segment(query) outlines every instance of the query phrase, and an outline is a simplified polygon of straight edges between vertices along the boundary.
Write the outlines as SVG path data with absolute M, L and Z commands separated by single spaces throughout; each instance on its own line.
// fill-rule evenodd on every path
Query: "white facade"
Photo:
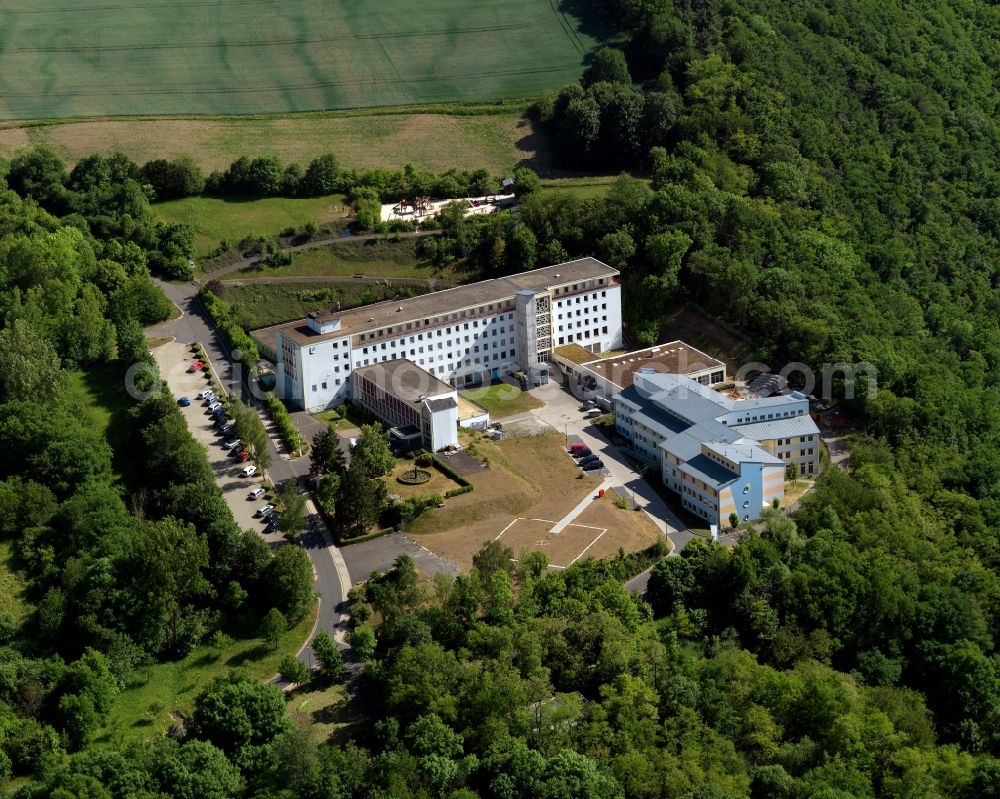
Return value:
M 591 258 L 508 277 L 464 286 L 397 302 L 380 303 L 339 313 L 315 314 L 303 321 L 279 327 L 275 333 L 277 389 L 284 398 L 312 412 L 342 404 L 350 395 L 351 370 L 403 357 L 456 388 L 486 383 L 519 371 L 528 371 L 533 364 L 550 360 L 560 332 L 598 353 L 622 346 L 620 294 L 617 271 Z

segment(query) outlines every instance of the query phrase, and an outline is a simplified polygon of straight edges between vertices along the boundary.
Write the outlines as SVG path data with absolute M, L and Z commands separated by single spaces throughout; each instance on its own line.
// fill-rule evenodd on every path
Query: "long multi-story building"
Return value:
M 254 333 L 276 359 L 276 390 L 287 400 L 311 412 L 339 405 L 351 396 L 351 375 L 355 369 L 404 358 L 455 388 L 483 384 L 513 373 L 544 374 L 554 348 L 571 341 L 597 353 L 621 347 L 622 333 L 619 272 L 590 257 L 510 276 L 474 283 L 403 300 L 378 303 L 348 310 L 311 313 L 307 318 Z
M 664 484 L 680 496 L 683 507 L 713 524 L 725 525 L 733 513 L 742 521 L 758 518 L 762 509 L 783 498 L 786 468 L 794 463 L 800 474 L 813 475 L 819 470 L 819 429 L 809 415 L 808 398 L 799 392 L 757 399 L 736 400 L 686 376 L 641 369 L 632 375 L 632 384 L 614 397 L 616 430 L 631 443 L 636 457 L 659 470 Z

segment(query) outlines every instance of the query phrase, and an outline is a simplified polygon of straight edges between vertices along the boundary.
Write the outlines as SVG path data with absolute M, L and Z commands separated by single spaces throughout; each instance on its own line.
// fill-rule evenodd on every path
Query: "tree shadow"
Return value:
M 580 33 L 602 42 L 616 38 L 623 32 L 623 20 L 612 12 L 610 8 L 604 3 L 591 0 L 563 0 L 558 4 L 559 12 L 573 19 L 566 21 L 571 23 L 575 21 L 577 29 Z M 588 53 L 584 59 L 588 62 L 593 54 Z
M 266 656 L 271 650 L 267 645 L 262 643 L 243 652 L 231 656 L 226 662 L 226 666 L 237 667 L 252 661 L 258 660 Z

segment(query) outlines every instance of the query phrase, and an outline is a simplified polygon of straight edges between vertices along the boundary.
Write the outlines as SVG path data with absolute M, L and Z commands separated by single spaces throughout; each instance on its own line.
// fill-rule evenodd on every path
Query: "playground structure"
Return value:
M 463 200 L 469 205 L 465 210 L 465 216 L 469 216 L 495 213 L 505 208 L 513 207 L 517 202 L 514 193 L 492 193 L 478 197 L 435 200 L 428 196 L 422 196 L 411 199 L 402 198 L 394 204 L 382 204 L 381 221 L 385 222 L 397 220 L 417 221 L 436 214 L 449 203 Z

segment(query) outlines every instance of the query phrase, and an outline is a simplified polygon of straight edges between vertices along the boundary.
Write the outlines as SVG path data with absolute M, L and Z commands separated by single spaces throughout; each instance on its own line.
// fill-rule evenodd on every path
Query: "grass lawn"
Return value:
M 547 193 L 561 193 L 571 195 L 581 200 L 604 196 L 616 178 L 615 176 L 594 176 L 596 177 L 550 179 L 542 180 L 542 190 Z
M 654 521 L 644 512 L 617 508 L 610 493 L 599 499 L 594 493 L 601 479 L 581 474 L 563 448 L 563 436 L 552 434 L 494 442 L 464 431 L 461 435 L 466 451 L 488 461 L 489 467 L 466 476 L 476 490 L 448 500 L 443 508 L 431 508 L 408 525 L 407 532 L 414 535 L 420 543 L 466 570 L 470 568 L 473 554 L 488 540 L 498 539 L 518 556 L 525 551 L 542 551 L 553 568 L 564 568 L 582 557 L 613 558 L 620 549 L 631 553 L 645 548 L 663 536 Z M 551 533 L 552 526 L 589 495 L 593 500 L 560 534 Z
M 452 274 L 434 266 L 418 254 L 419 239 L 413 238 L 402 238 L 395 240 L 390 238 L 355 242 L 345 241 L 293 253 L 291 265 L 273 268 L 254 265 L 226 275 L 225 279 L 229 280 L 241 277 L 302 276 L 343 276 L 348 277 L 358 274 L 375 278 L 394 278 L 449 279 Z
M 130 680 L 130 685 L 117 696 L 107 723 L 95 736 L 96 744 L 117 747 L 132 740 L 161 736 L 172 724 L 170 714 L 176 711 L 190 713 L 196 695 L 216 677 L 237 666 L 245 668 L 256 678 L 264 680 L 277 672 L 279 663 L 284 654 L 297 652 L 311 631 L 318 605 L 307 617 L 283 636 L 276 651 L 258 639 L 237 640 L 232 646 L 222 651 L 206 645 L 197 647 L 189 656 L 180 661 L 156 664 L 139 670 Z
M 580 20 L 547 0 L 506 0 L 502 3 L 469 3 L 462 0 L 428 0 L 416 11 L 409 0 L 360 5 L 350 0 L 259 0 L 248 3 L 160 1 L 152 4 L 53 4 L 47 0 L 23 0 L 7 7 L 0 43 L 5 78 L 0 117 L 8 119 L 213 114 L 260 114 L 527 97 L 577 81 L 587 57 L 605 34 L 590 4 L 572 4 L 594 18 Z M 53 46 L 52 32 L 61 32 L 60 46 Z
M 490 386 L 461 392 L 461 395 L 485 408 L 494 419 L 500 419 L 537 408 L 543 407 L 544 403 L 515 385 L 500 382 Z
M 273 236 L 288 227 L 300 227 L 309 222 L 314 222 L 318 225 L 329 223 L 349 215 L 349 209 L 342 194 L 324 197 L 298 199 L 292 198 L 267 198 L 252 200 L 237 200 L 202 197 L 191 197 L 158 203 L 152 207 L 160 218 L 168 222 L 189 224 L 194 228 L 196 236 L 196 256 L 202 259 L 219 241 L 226 240 L 233 245 L 251 235 Z
M 0 612 L 9 613 L 17 620 L 21 620 L 28 612 L 28 607 L 22 596 L 24 583 L 19 574 L 14 571 L 10 564 L 12 556 L 12 544 L 8 541 L 1 541 L 0 546 Z
M 136 403 L 126 392 L 122 366 L 117 360 L 89 366 L 86 370 L 70 372 L 70 392 L 79 403 L 82 412 L 98 432 L 104 435 L 114 452 L 113 465 L 120 478 L 126 478 L 136 467 L 135 452 L 129 439 L 130 419 L 127 411 Z
M 419 286 L 389 286 L 359 283 L 294 282 L 296 283 L 227 285 L 224 291 L 226 301 L 238 304 L 241 311 L 240 321 L 245 327 L 252 330 L 304 317 L 309 311 L 335 308 L 339 304 L 344 309 L 388 299 L 398 299 L 426 292 L 426 288 Z
M 348 727 L 362 720 L 354 717 L 350 700 L 344 685 L 338 684 L 314 686 L 310 684 L 296 690 L 289 696 L 288 713 L 294 725 L 303 729 L 307 729 L 315 742 L 321 744 L 332 742 L 344 734 Z
M 419 485 L 409 485 L 400 482 L 397 478 L 413 471 L 415 461 L 405 460 L 400 460 L 389 476 L 384 478 L 389 494 L 396 495 L 406 499 L 416 496 L 428 496 L 434 494 L 444 495 L 448 491 L 460 487 L 460 485 L 433 466 L 423 467 L 417 467 L 431 473 L 431 480 Z

